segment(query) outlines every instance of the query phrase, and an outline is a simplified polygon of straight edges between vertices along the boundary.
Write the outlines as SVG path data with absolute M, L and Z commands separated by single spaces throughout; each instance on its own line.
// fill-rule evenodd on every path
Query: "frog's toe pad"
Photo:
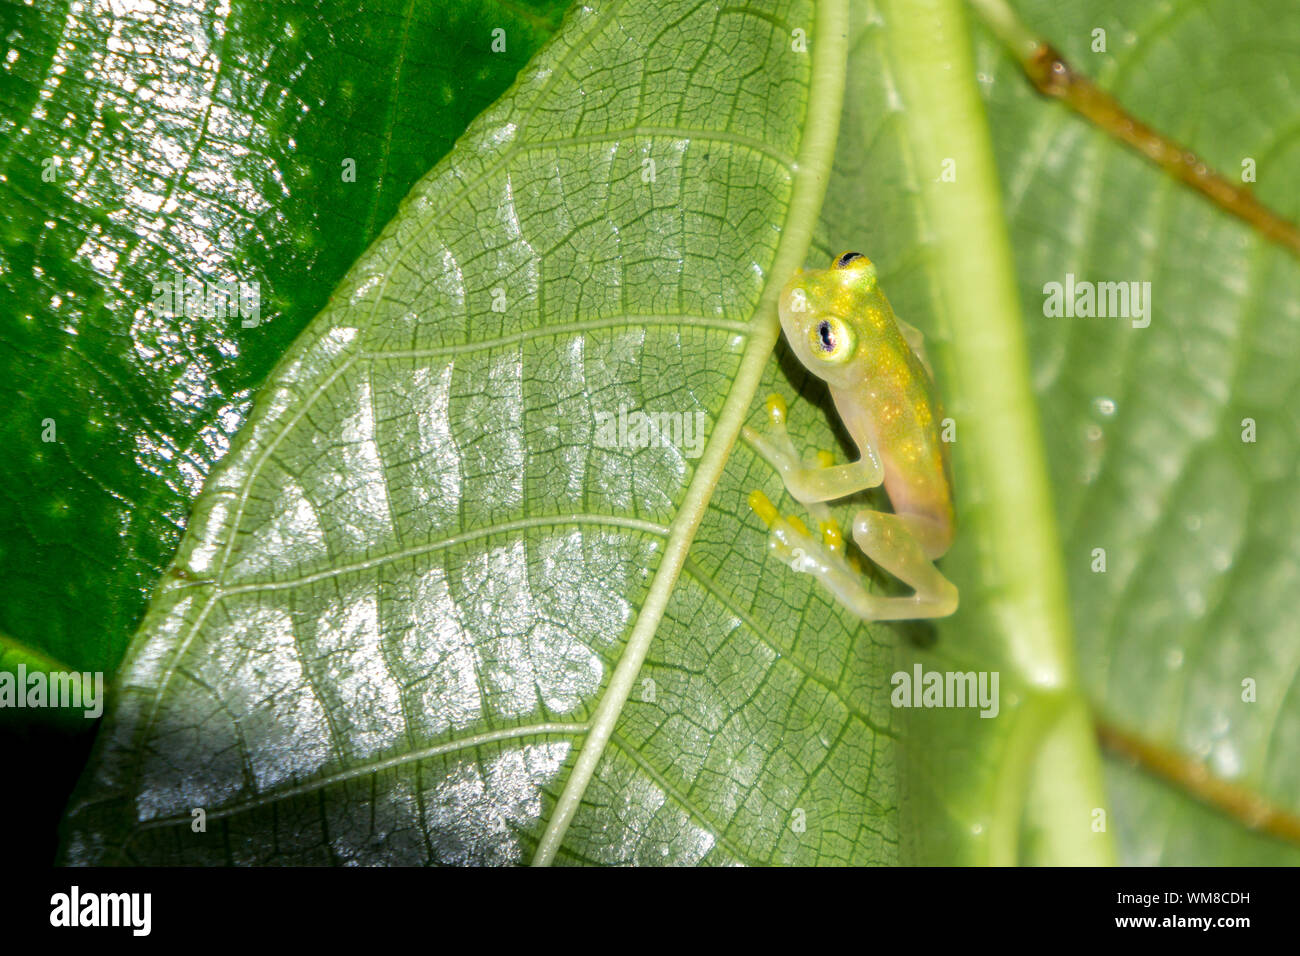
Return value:
M 788 414 L 788 406 L 783 397 L 776 392 L 768 395 L 765 403 L 765 407 L 772 426 L 780 428 L 784 428 Z
M 751 508 L 769 528 L 768 547 L 776 557 L 797 571 L 808 571 L 826 559 L 826 548 L 797 515 L 783 516 L 762 491 L 754 490 L 747 499 Z
M 760 490 L 755 489 L 748 497 L 748 504 L 769 529 L 773 527 L 776 522 L 780 520 L 780 513 L 765 494 Z

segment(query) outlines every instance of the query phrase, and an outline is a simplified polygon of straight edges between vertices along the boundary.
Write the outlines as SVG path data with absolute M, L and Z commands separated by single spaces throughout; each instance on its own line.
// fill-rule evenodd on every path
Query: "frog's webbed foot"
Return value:
M 845 541 L 840 527 L 825 504 L 809 505 L 809 511 L 818 524 L 819 537 L 813 534 L 801 519 L 793 515 L 783 516 L 762 491 L 754 490 L 747 499 L 751 508 L 769 528 L 769 548 L 777 558 L 799 573 L 810 573 L 827 583 L 834 592 L 836 584 L 843 588 L 858 578 L 862 570 L 856 559 L 845 552 Z
M 816 506 L 826 511 L 825 518 L 818 517 L 820 539 L 796 515 L 782 516 L 763 492 L 755 490 L 749 497 L 750 506 L 769 528 L 769 549 L 795 572 L 812 574 L 838 602 L 864 620 L 901 620 L 942 617 L 954 613 L 958 602 L 957 589 L 931 564 L 909 524 L 911 517 L 863 510 L 855 519 L 853 533 L 858 546 L 878 565 L 915 589 L 914 595 L 897 597 L 877 594 L 869 591 L 862 569 L 852 553 L 846 553 L 843 535 L 825 505 Z
M 869 449 L 861 449 L 861 457 L 857 462 L 835 465 L 829 452 L 821 451 L 815 464 L 806 464 L 800 458 L 790 438 L 786 427 L 787 407 L 781 395 L 769 395 L 766 403 L 770 424 L 766 435 L 747 427 L 742 430 L 743 436 L 780 476 L 791 495 L 807 505 L 839 499 L 879 485 L 883 479 L 883 468 Z M 814 512 L 820 522 L 821 516 Z

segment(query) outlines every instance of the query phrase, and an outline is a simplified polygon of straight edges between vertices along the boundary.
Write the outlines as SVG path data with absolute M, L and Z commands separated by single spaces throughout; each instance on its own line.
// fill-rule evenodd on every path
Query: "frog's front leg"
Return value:
M 791 495 L 804 504 L 836 500 L 879 485 L 883 479 L 883 468 L 871 448 L 864 448 L 858 461 L 839 465 L 829 464 L 829 452 L 822 452 L 816 465 L 805 464 L 795 449 L 786 429 L 787 407 L 781 395 L 771 394 L 766 403 L 770 424 L 769 432 L 765 435 L 746 427 L 741 431 L 745 438 L 766 461 L 778 472 Z

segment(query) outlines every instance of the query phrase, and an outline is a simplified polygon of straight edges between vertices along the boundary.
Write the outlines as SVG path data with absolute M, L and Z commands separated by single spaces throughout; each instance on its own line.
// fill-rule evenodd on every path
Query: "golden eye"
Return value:
M 814 356 L 825 361 L 835 363 L 842 362 L 852 356 L 855 344 L 853 334 L 847 326 L 836 317 L 824 317 L 809 328 L 810 345 Z
M 871 260 L 861 253 L 848 250 L 832 260 L 830 270 L 841 274 L 842 282 L 851 283 L 863 289 L 874 287 L 876 282 L 876 269 Z

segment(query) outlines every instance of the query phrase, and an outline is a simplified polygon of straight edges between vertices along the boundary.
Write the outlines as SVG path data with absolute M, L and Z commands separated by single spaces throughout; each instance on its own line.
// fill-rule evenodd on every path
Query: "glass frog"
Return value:
M 828 384 L 838 415 L 859 449 L 859 461 L 835 465 L 829 452 L 819 452 L 814 463 L 803 462 L 786 431 L 787 407 L 778 394 L 767 398 L 770 427 L 764 435 L 745 427 L 743 436 L 778 473 L 792 496 L 804 504 L 819 527 L 815 536 L 797 516 L 782 516 L 761 490 L 752 492 L 748 503 L 769 528 L 769 547 L 796 571 L 812 574 L 842 604 L 866 621 L 944 617 L 957 609 L 958 591 L 932 563 L 949 549 L 956 528 L 948 447 L 940 438 L 941 408 L 919 331 L 898 319 L 878 285 L 874 263 L 859 253 L 847 252 L 834 259 L 828 269 L 797 273 L 781 292 L 778 311 L 786 340 L 801 363 Z M 911 596 L 888 596 L 870 592 L 854 556 L 846 552 L 843 536 L 826 503 L 883 484 L 894 513 L 863 509 L 854 514 L 852 538 L 867 557 L 915 590 Z

